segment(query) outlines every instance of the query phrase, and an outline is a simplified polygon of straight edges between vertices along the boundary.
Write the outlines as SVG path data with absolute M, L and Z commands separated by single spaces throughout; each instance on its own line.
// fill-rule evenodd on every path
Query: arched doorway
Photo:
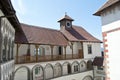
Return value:
M 79 63 L 78 61 L 74 61 L 72 64 L 72 73 L 76 73 L 79 72 L 80 68 Z
M 88 70 L 92 70 L 93 68 L 92 62 L 93 61 L 89 60 L 87 62 L 87 68 Z
M 32 70 L 33 78 L 33 80 L 44 80 L 44 74 L 43 67 L 40 65 L 35 65 Z
M 85 80 L 93 80 L 91 76 L 86 76 L 82 79 Z
M 56 63 L 54 67 L 54 77 L 58 77 L 62 75 L 62 67 L 60 63 Z
M 68 62 L 63 63 L 63 67 L 62 65 L 63 68 L 63 72 L 62 70 L 63 74 L 64 75 L 71 74 L 71 64 Z
M 54 70 L 52 64 L 47 64 L 45 67 L 44 72 L 45 70 L 45 79 L 50 79 L 54 77 Z
M 80 64 L 80 72 L 86 71 L 87 69 L 87 65 L 85 61 L 81 61 Z
M 30 69 L 26 66 L 22 66 L 18 68 L 17 68 L 14 75 L 14 80 L 30 80 Z

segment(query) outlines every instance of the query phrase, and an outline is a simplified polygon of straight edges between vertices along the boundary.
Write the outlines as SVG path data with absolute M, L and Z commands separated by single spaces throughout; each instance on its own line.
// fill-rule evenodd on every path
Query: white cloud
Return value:
M 18 14 L 25 15 L 27 11 L 23 1 L 25 0 L 11 0 L 13 5 L 15 9 Z

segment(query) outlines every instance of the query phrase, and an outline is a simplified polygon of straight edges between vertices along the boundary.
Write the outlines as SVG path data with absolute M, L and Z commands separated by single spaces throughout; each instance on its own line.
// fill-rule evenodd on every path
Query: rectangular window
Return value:
M 74 68 L 74 72 L 78 72 L 78 65 L 75 65 Z
M 101 66 L 96 67 L 99 69 L 97 70 L 103 70 L 103 67 Z
M 88 44 L 90 45 L 87 45 L 88 49 L 88 54 L 92 54 L 92 45 Z

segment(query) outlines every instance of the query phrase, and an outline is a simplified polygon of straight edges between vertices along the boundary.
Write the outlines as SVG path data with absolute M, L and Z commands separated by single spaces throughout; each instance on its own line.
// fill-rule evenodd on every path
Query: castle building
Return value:
M 93 73 L 93 67 L 92 63 L 95 57 L 97 56 L 101 56 L 101 41 L 92 36 L 91 34 L 86 31 L 83 27 L 74 25 L 72 23 L 74 20 L 72 18 L 65 14 L 65 16 L 58 21 L 60 24 L 60 30 L 57 30 L 45 28 L 39 26 L 35 26 L 27 24 L 21 23 L 21 26 L 22 32 L 18 32 L 16 33 L 15 42 L 14 52 L 15 60 L 16 65 L 15 66 L 14 80 L 93 80 L 94 76 Z
M 0 80 L 13 80 L 14 78 L 13 79 L 14 75 L 14 66 L 15 68 L 14 61 L 13 51 L 14 43 L 15 33 L 16 31 L 20 31 L 20 24 L 15 14 L 15 10 L 14 10 L 10 1 L 11 0 L 0 0 Z
M 83 27 L 74 25 L 71 23 L 74 21 L 70 16 L 66 15 L 58 21 L 60 24 L 60 30 L 57 30 L 45 28 L 39 26 L 35 26 L 27 24 L 22 23 L 20 24 L 15 14 L 15 10 L 14 10 L 10 0 L 0 0 L 0 80 L 94 80 L 92 79 L 99 80 L 103 80 L 104 77 L 99 76 L 95 76 L 99 70 L 97 70 L 97 68 L 101 68 L 103 60 L 101 57 L 101 41 L 96 38 L 86 31 Z M 14 42 L 15 39 L 15 44 Z
M 104 54 L 105 59 L 105 63 L 104 63 L 107 76 L 106 75 L 106 80 L 118 80 L 119 78 L 119 76 L 120 72 L 118 71 L 119 69 L 120 64 L 119 63 L 120 57 L 118 56 L 120 52 L 119 48 L 120 42 L 120 37 L 119 39 L 120 31 L 120 15 L 119 17 L 120 13 L 120 0 L 107 0 L 107 2 L 93 15 L 99 16 L 101 17 L 102 25 L 102 31 L 103 37 L 104 47 L 105 51 L 104 49 L 105 55 Z

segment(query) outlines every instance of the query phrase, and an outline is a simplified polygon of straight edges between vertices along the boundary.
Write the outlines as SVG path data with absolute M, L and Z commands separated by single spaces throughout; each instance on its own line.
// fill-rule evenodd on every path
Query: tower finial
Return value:
M 65 12 L 65 15 L 67 15 L 67 12 Z

